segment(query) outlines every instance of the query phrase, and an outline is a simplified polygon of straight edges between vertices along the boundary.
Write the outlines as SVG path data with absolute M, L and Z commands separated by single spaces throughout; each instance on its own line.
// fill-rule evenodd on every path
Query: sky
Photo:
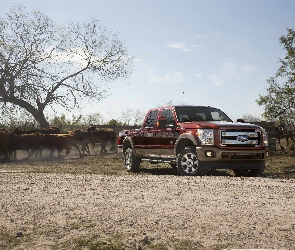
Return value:
M 14 5 L 23 4 L 29 10 L 39 10 L 59 23 L 88 21 L 92 17 L 99 19 L 104 26 L 113 31 L 118 32 L 128 48 L 129 54 L 134 57 L 134 71 L 128 79 L 114 81 L 109 83 L 109 96 L 99 102 L 87 103 L 81 103 L 82 108 L 75 113 L 90 114 L 98 112 L 106 117 L 115 118 L 128 109 L 140 110 L 146 113 L 149 109 L 170 103 L 209 106 L 221 109 L 233 119 L 240 118 L 247 114 L 260 117 L 263 112 L 263 106 L 259 106 L 256 102 L 260 95 L 266 95 L 267 79 L 275 75 L 279 66 L 279 58 L 284 57 L 285 53 L 279 42 L 280 36 L 287 34 L 287 28 L 295 29 L 295 0 L 85 0 L 81 1 L 73 0 L 52 0 L 48 1 L 32 0 L 0 0 L 0 16 L 4 17 Z

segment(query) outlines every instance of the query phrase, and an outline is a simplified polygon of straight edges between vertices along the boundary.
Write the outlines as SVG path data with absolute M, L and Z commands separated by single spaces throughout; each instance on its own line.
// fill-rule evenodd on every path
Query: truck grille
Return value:
M 257 147 L 261 146 L 261 131 L 259 130 L 253 129 L 249 129 L 245 130 L 245 129 L 241 130 L 235 129 L 224 129 L 220 130 L 220 145 L 224 147 Z

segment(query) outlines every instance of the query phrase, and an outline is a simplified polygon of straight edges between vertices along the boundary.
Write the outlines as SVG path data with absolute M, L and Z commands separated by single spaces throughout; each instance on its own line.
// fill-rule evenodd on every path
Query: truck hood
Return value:
M 253 129 L 257 129 L 257 128 L 261 129 L 261 127 L 257 125 L 249 123 L 234 122 L 218 121 L 192 121 L 194 122 L 189 122 L 181 123 L 178 125 L 186 129 L 196 129 L 201 127 L 204 128 L 210 128 L 215 129 L 227 127 L 233 127 L 237 128 L 238 127 L 242 128 L 245 127 L 252 127 Z

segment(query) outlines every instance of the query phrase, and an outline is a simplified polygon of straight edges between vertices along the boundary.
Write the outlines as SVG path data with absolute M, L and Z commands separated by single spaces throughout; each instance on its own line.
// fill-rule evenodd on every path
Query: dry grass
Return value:
M 39 173 L 52 173 L 87 174 L 118 175 L 131 175 L 125 169 L 123 163 L 123 158 L 122 154 L 112 153 L 99 154 L 97 150 L 93 155 L 80 159 L 76 152 L 72 152 L 69 156 L 60 158 L 56 157 L 52 158 L 47 157 L 39 158 L 33 158 L 25 159 L 23 152 L 18 152 L 19 158 L 8 162 L 4 162 L 0 160 L 0 172 L 16 172 Z M 277 152 L 269 156 L 266 162 L 266 168 L 263 177 L 270 178 L 295 178 L 295 164 L 294 155 L 289 153 L 284 155 L 282 152 Z M 140 172 L 136 174 L 161 175 L 176 175 L 175 171 L 167 164 L 156 164 L 142 163 Z M 206 175 L 232 175 L 231 171 L 221 170 L 216 171 L 211 171 Z

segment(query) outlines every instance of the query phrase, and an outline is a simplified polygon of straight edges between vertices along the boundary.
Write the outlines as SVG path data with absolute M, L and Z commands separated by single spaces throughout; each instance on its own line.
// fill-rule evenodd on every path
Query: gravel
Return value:
M 55 245 L 60 246 L 74 239 L 82 237 L 100 240 L 120 235 L 120 239 L 128 249 L 141 249 L 153 245 L 164 244 L 167 249 L 177 249 L 175 241 L 185 241 L 194 242 L 194 249 L 211 249 L 215 246 L 227 246 L 231 249 L 235 248 L 258 249 L 295 249 L 295 179 L 240 178 L 227 176 L 213 176 L 191 177 L 156 175 L 139 175 L 113 176 L 76 174 L 38 174 L 9 172 L 1 172 L 0 177 L 0 230 L 1 234 L 8 233 L 22 239 L 15 249 L 50 249 Z

